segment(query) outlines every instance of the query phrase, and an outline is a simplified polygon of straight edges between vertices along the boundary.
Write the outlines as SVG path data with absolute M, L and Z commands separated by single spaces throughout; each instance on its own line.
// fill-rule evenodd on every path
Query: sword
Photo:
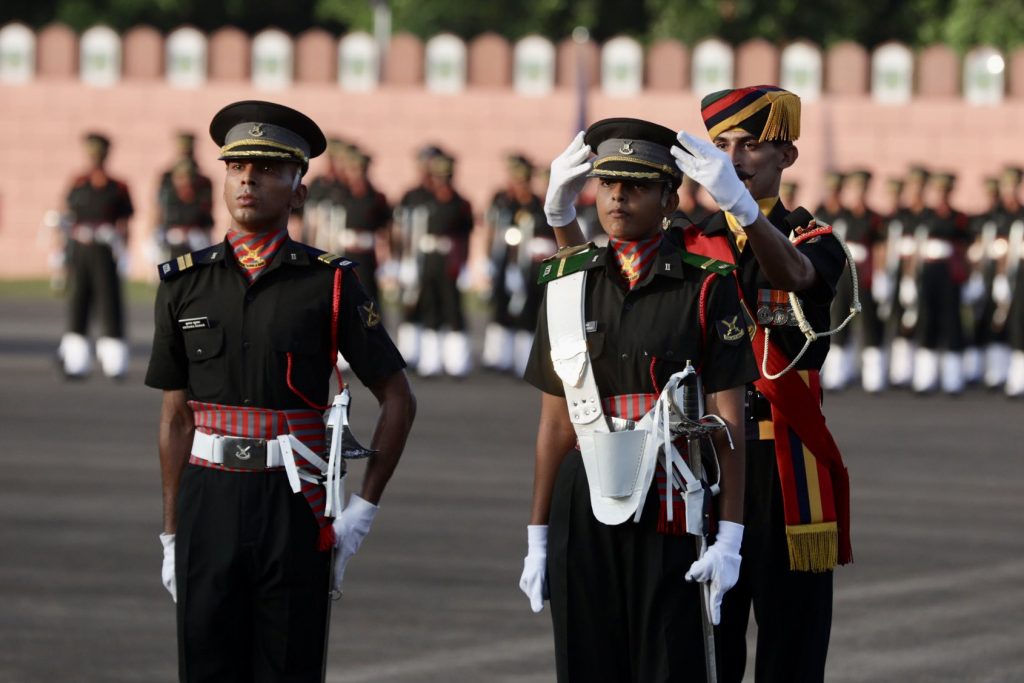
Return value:
M 687 444 L 690 468 L 694 476 L 704 487 L 702 518 L 702 534 L 696 537 L 696 547 L 699 560 L 707 551 L 707 538 L 709 523 L 710 506 L 712 495 L 704 479 L 704 473 L 702 447 L 702 436 L 691 432 L 687 437 Z M 701 600 L 701 617 L 706 669 L 706 679 L 708 683 L 718 683 L 714 627 L 711 620 L 710 585 L 706 582 L 699 585 Z M 701 402 L 699 378 L 691 363 L 688 360 L 681 383 L 682 389 L 682 409 L 683 417 L 694 422 L 700 422 Z

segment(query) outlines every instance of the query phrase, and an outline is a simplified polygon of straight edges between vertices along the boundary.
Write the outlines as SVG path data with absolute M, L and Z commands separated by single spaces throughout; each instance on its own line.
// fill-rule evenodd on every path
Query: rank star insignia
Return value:
M 376 310 L 374 301 L 369 301 L 359 307 L 359 310 L 363 319 L 364 325 L 368 328 L 375 328 L 381 321 L 381 314 Z
M 732 316 L 731 320 L 720 320 L 716 322 L 716 327 L 719 335 L 722 340 L 729 343 L 735 343 L 742 339 L 746 336 L 746 332 L 739 321 L 739 316 Z
M 620 154 L 627 155 L 632 155 L 635 151 L 632 147 L 632 141 L 624 141 L 618 150 Z
M 261 123 L 254 123 L 249 130 L 249 134 L 254 137 L 261 137 L 265 134 Z

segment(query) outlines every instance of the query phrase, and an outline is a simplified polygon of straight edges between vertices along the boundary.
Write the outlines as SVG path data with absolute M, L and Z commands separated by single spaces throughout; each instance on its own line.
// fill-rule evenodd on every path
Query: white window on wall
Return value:
M 515 91 L 520 95 L 541 96 L 549 94 L 554 89 L 555 77 L 556 51 L 552 42 L 540 36 L 527 36 L 517 42 L 513 52 L 514 67 L 513 82 Z
M 293 63 L 293 42 L 290 36 L 279 30 L 273 29 L 268 29 L 255 36 L 252 43 L 252 82 L 255 87 L 270 89 L 279 89 L 286 88 L 292 84 L 294 70 Z
M 363 32 L 357 32 L 346 35 L 339 43 L 338 70 L 339 85 L 344 89 L 351 91 L 370 91 L 376 89 L 379 83 L 379 66 L 378 47 L 376 42 L 370 34 Z
M 109 27 L 103 26 L 96 26 L 89 29 L 82 34 L 80 41 L 80 79 L 85 83 L 95 86 L 104 87 L 113 85 L 121 80 L 121 40 L 119 35 Z
M 26 25 L 11 23 L 0 29 L 0 83 L 13 84 L 27 83 L 34 77 L 35 67 L 35 35 Z
M 873 99 L 880 104 L 903 104 L 910 101 L 913 91 L 914 56 L 910 49 L 904 45 L 896 43 L 887 43 L 874 51 L 871 61 L 871 90 Z
M 712 92 L 733 87 L 734 71 L 734 53 L 732 47 L 720 39 L 708 39 L 695 46 L 692 59 L 692 89 L 698 96 L 702 97 Z
M 167 81 L 172 85 L 179 87 L 199 87 L 207 81 L 207 41 L 206 36 L 196 29 L 189 27 L 183 27 L 171 32 L 166 41 L 166 73 Z
M 963 91 L 965 100 L 972 104 L 981 105 L 992 105 L 1001 103 L 1004 97 L 1005 89 L 1005 76 L 1006 64 L 1003 55 L 997 50 L 991 47 L 978 47 L 968 52 L 964 60 L 963 75 Z
M 465 89 L 467 68 L 466 63 L 467 50 L 464 42 L 456 36 L 449 34 L 442 34 L 432 38 L 426 43 L 425 52 L 425 74 L 426 86 L 429 91 L 440 93 L 456 93 L 461 92 Z
M 823 73 L 822 62 L 822 55 L 817 46 L 806 42 L 798 42 L 789 45 L 782 51 L 781 64 L 780 86 L 785 89 L 796 94 L 805 102 L 815 101 L 821 98 Z
M 643 86 L 643 50 L 638 41 L 628 37 L 618 37 L 606 42 L 601 51 L 601 83 L 603 92 L 607 95 L 615 97 L 631 97 L 640 93 Z

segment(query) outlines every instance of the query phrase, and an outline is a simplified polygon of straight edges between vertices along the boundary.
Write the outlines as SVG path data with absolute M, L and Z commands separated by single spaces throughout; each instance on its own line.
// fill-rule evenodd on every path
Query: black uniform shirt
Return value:
M 798 292 L 807 318 L 816 332 L 823 332 L 830 329 L 830 307 L 838 281 L 846 265 L 846 257 L 837 240 L 830 236 L 820 236 L 803 242 L 796 248 L 810 260 L 818 276 L 816 283 L 810 289 Z M 773 289 L 755 257 L 751 248 L 747 247 L 737 259 L 740 271 L 740 280 L 747 306 L 753 309 L 748 312 L 756 318 L 759 305 L 759 294 Z M 771 326 L 771 338 L 790 360 L 800 353 L 806 338 L 795 325 Z M 795 369 L 820 369 L 828 352 L 830 338 L 826 337 L 813 342 Z M 717 212 L 708 218 L 701 226 L 706 235 L 727 235 L 736 257 L 736 242 L 722 212 Z M 769 221 L 785 234 L 790 232 L 784 221 L 789 212 L 778 201 L 768 216 Z
M 181 198 L 172 181 L 166 184 L 161 184 L 158 200 L 163 212 L 163 221 L 166 226 L 183 226 L 209 228 L 214 224 L 212 213 L 212 185 L 210 180 L 204 176 L 198 175 L 193 178 L 193 196 L 187 201 Z
M 384 195 L 375 189 L 371 184 L 367 183 L 366 192 L 360 197 L 349 191 L 343 202 L 346 212 L 346 224 L 354 230 L 374 232 L 385 228 L 391 219 L 391 210 Z
M 866 245 L 873 245 L 885 240 L 881 216 L 876 212 L 870 209 L 865 209 L 861 214 L 849 208 L 844 218 L 847 222 L 847 227 L 843 238 L 848 241 Z
M 916 218 L 917 226 L 922 226 L 926 228 L 926 237 L 964 243 L 970 242 L 972 238 L 970 231 L 970 221 L 967 215 L 959 211 L 951 209 L 940 212 L 930 208 L 921 212 Z
M 447 235 L 453 237 L 461 237 L 468 236 L 473 227 L 473 218 L 471 204 L 455 191 L 448 201 L 441 201 L 436 196 L 431 198 L 426 204 L 429 208 L 429 217 L 427 223 L 427 233 L 435 235 Z
M 248 286 L 226 241 L 192 254 L 196 265 L 161 282 L 156 298 L 154 342 L 145 384 L 163 390 L 187 389 L 188 399 L 230 405 L 259 407 L 280 410 L 310 407 L 288 387 L 288 353 L 292 355 L 291 385 L 319 406 L 327 404 L 333 364 L 330 356 L 333 284 L 336 267 L 317 260 L 320 251 L 288 239 L 253 285 Z M 344 268 L 338 323 L 338 347 L 364 385 L 371 385 L 406 366 L 382 325 L 377 304 L 370 299 L 349 267 Z
M 715 392 L 746 384 L 759 377 L 745 328 L 735 287 L 730 277 L 714 275 L 684 263 L 681 258 L 683 250 L 677 234 L 666 233 L 666 237 L 646 278 L 630 290 L 625 289 L 615 257 L 605 248 L 598 249 L 599 258 L 588 265 L 585 304 L 588 348 L 601 396 L 609 396 L 638 393 L 654 393 L 662 388 L 673 373 L 683 370 L 688 359 L 700 370 L 705 392 Z M 538 319 L 535 341 L 524 376 L 528 382 L 547 393 L 564 396 L 564 386 L 552 367 L 545 305 Z M 699 315 L 699 300 L 703 281 L 709 277 L 715 280 L 710 283 L 706 309 L 707 333 L 702 339 Z M 652 362 L 657 385 L 652 384 Z
M 123 183 L 108 177 L 106 185 L 96 188 L 86 175 L 75 180 L 67 198 L 67 205 L 74 223 L 112 223 L 120 219 L 133 216 L 133 207 L 127 186 Z

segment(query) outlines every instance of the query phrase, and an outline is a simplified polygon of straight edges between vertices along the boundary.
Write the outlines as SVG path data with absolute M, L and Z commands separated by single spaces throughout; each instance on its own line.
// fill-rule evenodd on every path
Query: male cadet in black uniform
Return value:
M 910 167 L 903 186 L 903 196 L 898 212 L 900 229 L 897 234 L 894 230 L 895 223 L 890 219 L 887 237 L 887 260 L 894 259 L 893 252 L 898 256 L 897 276 L 893 281 L 893 309 L 889 319 L 892 336 L 890 354 L 890 382 L 892 386 L 901 387 L 911 386 L 915 372 L 915 349 L 913 340 L 919 317 L 919 304 L 915 268 L 919 261 L 917 254 L 928 228 L 923 224 L 928 212 L 925 193 L 931 173 L 923 166 L 915 165 Z
M 997 343 L 993 341 L 992 315 L 994 311 L 993 288 L 997 259 L 993 259 L 1000 206 L 999 176 L 987 176 L 982 179 L 986 202 L 984 210 L 970 216 L 969 222 L 972 242 L 967 251 L 967 258 L 970 269 L 970 275 L 963 289 L 966 326 L 965 330 L 966 346 L 964 353 L 964 380 L 969 385 L 978 384 L 984 377 L 985 371 L 984 354 L 990 350 L 995 350 Z M 1004 353 L 1003 364 L 1003 379 L 995 384 L 1000 387 L 1005 379 L 1005 368 L 1008 358 Z
M 342 165 L 343 177 L 348 190 L 341 203 L 344 208 L 344 222 L 339 237 L 339 248 L 342 254 L 358 262 L 357 271 L 359 278 L 370 297 L 376 301 L 379 297 L 379 289 L 377 277 L 378 264 L 387 260 L 389 251 L 388 232 L 392 217 L 392 211 L 385 196 L 375 188 L 367 175 L 371 157 L 353 144 L 349 148 Z
M 919 215 L 915 231 L 916 253 L 910 272 L 915 279 L 918 315 L 915 330 L 915 357 L 912 387 L 916 393 L 932 392 L 940 386 L 945 393 L 958 394 L 964 390 L 963 365 L 965 342 L 962 320 L 962 287 L 967 278 L 966 252 L 971 240 L 968 216 L 950 206 L 950 198 L 956 177 L 949 173 L 935 173 L 930 178 L 931 206 Z
M 711 621 L 717 621 L 720 600 L 737 579 L 740 557 L 744 453 L 742 431 L 744 384 L 757 377 L 734 282 L 726 265 L 684 253 L 680 231 L 663 231 L 663 223 L 677 207 L 680 176 L 669 150 L 675 139 L 675 131 L 638 119 L 608 119 L 595 123 L 553 162 L 545 209 L 550 225 L 562 230 L 575 225 L 574 203 L 587 174 L 598 177 L 597 204 L 600 223 L 610 238 L 608 248 L 590 248 L 545 263 L 547 289 L 525 378 L 543 392 L 537 442 L 533 501 L 521 588 L 539 612 L 550 586 L 558 682 L 684 682 L 704 679 L 703 610 L 698 586 L 686 580 L 711 583 Z M 666 398 L 658 399 L 670 378 L 690 363 L 700 370 L 707 413 L 720 415 L 733 434 L 734 449 L 721 430 L 715 439 L 722 471 L 716 539 L 699 561 L 675 483 L 686 463 L 671 463 L 666 467 L 656 445 L 663 432 L 641 418 L 661 414 Z M 644 452 L 645 476 L 635 477 L 629 497 L 598 497 L 594 490 L 609 483 L 594 471 L 600 455 L 597 432 L 608 432 L 599 441 L 617 443 L 643 431 L 652 445 Z M 583 364 L 562 363 L 564 338 L 559 329 L 565 316 L 579 324 L 575 331 L 584 349 L 565 349 Z M 636 457 L 636 450 L 619 444 L 603 454 L 614 459 Z M 564 303 L 565 286 L 574 287 L 578 299 Z M 591 379 L 577 380 L 570 366 L 581 368 Z M 591 166 L 587 159 L 592 147 L 598 153 Z M 604 428 L 585 426 L 597 420 Z
M 232 221 L 225 241 L 161 265 L 153 351 L 145 383 L 164 391 L 159 440 L 164 499 L 164 584 L 177 602 L 179 676 L 181 681 L 322 681 L 330 587 L 339 592 L 346 565 L 369 530 L 384 489 L 398 461 L 413 419 L 415 404 L 398 354 L 346 259 L 289 240 L 286 229 L 291 209 L 300 207 L 308 191 L 300 181 L 310 158 L 322 153 L 326 141 L 315 123 L 299 112 L 270 102 L 248 101 L 228 105 L 215 116 L 209 129 L 227 165 L 223 197 Z M 324 409 L 331 407 L 328 390 L 337 350 L 380 402 L 380 413 L 362 486 L 341 510 L 344 495 L 308 465 L 325 452 Z M 333 577 L 329 574 L 333 547 L 337 550 Z
M 343 163 L 350 146 L 348 142 L 338 138 L 329 138 L 326 150 L 327 170 L 311 180 L 306 201 L 303 208 L 303 239 L 319 248 L 334 252 L 338 250 L 336 242 L 338 220 L 343 216 L 339 211 L 348 195 L 348 190 L 343 170 Z
M 417 372 L 427 378 L 443 373 L 456 377 L 466 376 L 471 368 L 471 351 L 458 281 L 461 272 L 467 261 L 469 238 L 474 222 L 471 206 L 452 186 L 455 159 L 441 152 L 431 158 L 428 165 L 431 197 L 422 205 L 425 210 L 425 225 L 414 243 L 420 264 L 418 292 L 411 319 L 422 326 Z
M 506 159 L 508 178 L 506 187 L 494 194 L 486 216 L 490 249 L 492 290 L 492 319 L 486 328 L 482 360 L 483 367 L 521 376 L 530 352 L 542 291 L 536 280 L 541 262 L 558 249 L 543 212 L 543 202 L 532 190 L 533 164 L 521 154 L 511 154 Z
M 123 377 L 128 365 L 128 347 L 126 343 L 123 298 L 118 264 L 127 246 L 128 222 L 134 211 L 127 185 L 109 176 L 105 168 L 110 146 L 110 140 L 97 132 L 85 135 L 85 147 L 90 167 L 74 180 L 65 200 L 68 244 L 65 251 L 68 274 L 68 312 L 67 331 L 62 337 L 58 352 L 64 375 L 69 378 L 81 378 L 89 373 L 92 356 L 88 340 L 89 323 L 94 309 L 98 310 L 101 331 L 96 343 L 96 355 L 104 375 L 115 379 Z
M 212 184 L 210 179 L 200 173 L 195 160 L 190 156 L 178 160 L 161 180 L 157 201 L 157 242 L 164 259 L 177 257 L 209 246 L 211 242 L 211 232 L 214 222 L 212 214 Z
M 409 364 L 416 367 L 420 356 L 421 326 L 416 316 L 416 303 L 419 297 L 419 289 L 422 270 L 422 255 L 418 248 L 419 239 L 427 232 L 428 205 L 433 199 L 431 175 L 429 169 L 430 162 L 435 156 L 443 155 L 443 151 L 435 145 L 429 143 L 418 150 L 415 156 L 417 184 L 403 194 L 395 210 L 395 230 L 391 241 L 393 253 L 398 255 L 397 272 L 395 276 L 399 290 L 399 299 L 403 313 L 403 321 L 398 325 L 397 342 L 399 349 Z
M 855 376 L 856 361 L 854 355 L 853 330 L 859 330 L 859 346 L 861 354 L 861 378 L 863 388 L 869 392 L 878 392 L 885 388 L 885 363 L 882 352 L 883 331 L 872 289 L 876 267 L 876 251 L 880 251 L 884 239 L 881 216 L 867 206 L 867 195 L 872 173 L 864 169 L 855 169 L 844 175 L 844 186 L 848 197 L 834 223 L 821 214 L 815 213 L 816 219 L 832 225 L 834 232 L 845 240 L 856 265 L 857 273 L 858 299 L 861 305 L 861 314 L 832 338 L 832 343 L 822 371 L 822 386 L 827 389 L 843 389 Z M 831 313 L 833 321 L 840 321 L 848 315 L 853 301 L 853 284 L 846 269 L 839 282 Z
M 993 325 L 1004 328 L 1010 352 L 1009 366 L 1006 375 L 1004 391 L 1008 397 L 1015 398 L 1024 397 L 1024 209 L 1020 197 L 1020 186 L 1023 173 L 1019 167 L 1006 167 L 1001 177 L 1002 221 L 1005 225 L 1006 241 L 1004 264 L 1001 269 L 1002 277 L 997 277 L 993 284 L 993 297 L 996 303 L 996 308 L 993 314 Z
M 788 302 L 788 292 L 796 292 L 807 320 L 817 333 L 830 329 L 830 304 L 847 259 L 829 228 L 818 228 L 780 204 L 777 197 L 783 171 L 796 162 L 800 120 L 800 98 L 776 86 L 756 86 L 712 93 L 702 100 L 702 113 L 712 144 L 680 132 L 681 146 L 672 150 L 683 172 L 700 182 L 723 210 L 686 231 L 687 250 L 736 263 L 741 296 L 752 318 L 752 348 L 763 374 L 747 391 L 747 459 L 742 564 L 738 583 L 725 597 L 717 640 L 720 682 L 742 681 L 745 668 L 747 627 L 752 605 L 757 623 L 756 678 L 758 682 L 798 683 L 823 681 L 832 615 L 833 567 L 852 561 L 849 533 L 849 477 L 821 412 L 818 373 L 828 351 L 827 336 L 805 347 L 806 339 L 795 324 L 796 311 Z

